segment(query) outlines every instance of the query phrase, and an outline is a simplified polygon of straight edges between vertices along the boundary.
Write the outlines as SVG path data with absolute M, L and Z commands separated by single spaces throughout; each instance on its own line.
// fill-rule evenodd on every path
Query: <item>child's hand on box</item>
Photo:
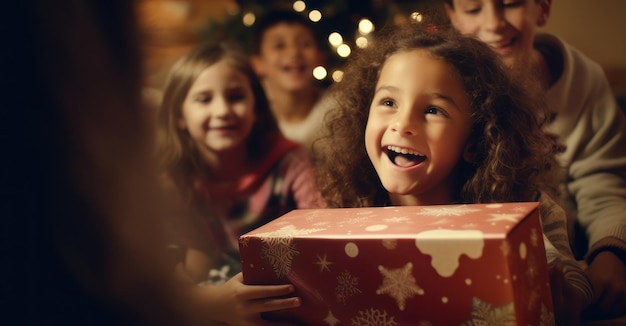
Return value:
M 557 326 L 577 326 L 581 325 L 581 314 L 584 303 L 584 294 L 565 279 L 563 268 L 560 263 L 557 263 L 551 267 L 549 272 L 554 310 L 555 322 Z
M 300 298 L 296 297 L 285 298 L 285 296 L 294 292 L 294 286 L 289 284 L 281 285 L 247 285 L 243 283 L 243 277 L 240 272 L 224 284 L 219 286 L 206 286 L 206 294 L 211 302 L 207 302 L 212 318 L 234 326 L 255 325 L 277 325 L 277 323 L 273 323 L 263 320 L 260 313 L 298 307 L 301 303 Z

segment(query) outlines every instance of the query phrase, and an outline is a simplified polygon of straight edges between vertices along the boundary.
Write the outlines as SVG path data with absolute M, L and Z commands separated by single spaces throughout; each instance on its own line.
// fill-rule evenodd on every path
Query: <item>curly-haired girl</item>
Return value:
M 560 308 L 570 307 L 580 311 L 591 299 L 591 288 L 582 270 L 574 260 L 568 243 L 564 212 L 550 199 L 554 189 L 549 172 L 555 165 L 553 142 L 541 129 L 545 116 L 541 98 L 531 97 L 531 87 L 516 81 L 505 72 L 496 54 L 480 41 L 463 36 L 452 30 L 438 30 L 431 25 L 415 23 L 393 29 L 377 37 L 375 45 L 355 54 L 346 65 L 343 81 L 334 86 L 333 95 L 339 104 L 327 119 L 327 133 L 314 144 L 319 186 L 326 201 L 332 207 L 353 207 L 399 205 L 424 205 L 529 201 L 540 201 L 548 262 L 560 261 L 551 272 L 557 320 L 577 315 L 561 313 Z

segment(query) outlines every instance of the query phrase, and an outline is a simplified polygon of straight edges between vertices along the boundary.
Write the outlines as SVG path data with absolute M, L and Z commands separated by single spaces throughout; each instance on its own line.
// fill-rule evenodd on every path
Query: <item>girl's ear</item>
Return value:
M 447 15 L 451 23 L 454 27 L 458 29 L 456 15 L 454 8 L 449 4 L 447 3 L 448 2 L 444 3 L 444 8 Z
M 265 72 L 263 60 L 259 55 L 254 54 L 250 56 L 250 64 L 257 76 L 262 77 L 265 75 Z
M 473 140 L 469 140 L 471 141 L 468 141 L 464 149 L 463 154 L 463 158 L 466 162 L 471 164 L 475 162 L 475 141 Z

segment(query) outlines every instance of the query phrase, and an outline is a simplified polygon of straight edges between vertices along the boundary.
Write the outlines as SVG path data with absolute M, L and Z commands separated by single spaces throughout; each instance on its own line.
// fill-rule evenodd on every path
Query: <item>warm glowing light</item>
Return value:
M 232 16 L 233 16 L 239 13 L 240 9 L 239 5 L 233 2 L 227 4 L 225 9 L 228 14 Z
M 304 1 L 297 0 L 299 1 L 293 1 L 293 9 L 297 12 L 302 12 L 306 9 L 306 5 Z
M 341 44 L 343 45 L 338 46 L 336 50 L 336 51 L 339 56 L 344 58 L 349 56 L 351 52 L 351 48 L 346 44 Z
M 343 43 L 343 39 L 342 35 L 337 32 L 333 32 L 328 36 L 328 40 L 330 44 L 336 47 L 342 44 Z
M 421 22 L 423 18 L 421 14 L 418 12 L 414 12 L 410 14 L 411 19 L 412 19 L 418 22 Z
M 327 70 L 322 66 L 318 66 L 313 69 L 313 75 L 316 79 L 321 80 L 323 80 L 327 75 Z
M 355 41 L 357 47 L 362 48 L 366 48 L 368 45 L 368 39 L 365 37 L 363 36 L 359 36 Z
M 333 72 L 331 76 L 334 82 L 341 82 L 343 78 L 344 72 L 340 70 L 337 70 Z
M 309 12 L 309 19 L 313 22 L 317 22 L 321 20 L 322 16 L 321 12 L 318 10 L 311 10 L 313 11 Z
M 249 12 L 243 15 L 243 24 L 248 27 L 253 25 L 256 19 L 256 17 L 253 13 Z
M 358 25 L 358 29 L 361 34 L 366 35 L 374 31 L 374 24 L 369 20 L 370 19 L 365 18 L 361 19 Z

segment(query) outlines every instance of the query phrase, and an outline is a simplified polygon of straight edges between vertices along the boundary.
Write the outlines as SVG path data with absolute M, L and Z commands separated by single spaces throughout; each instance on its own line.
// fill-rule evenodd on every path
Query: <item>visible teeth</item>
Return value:
M 392 151 L 398 153 L 407 155 L 405 154 L 407 154 L 419 156 L 423 156 L 422 155 L 416 152 L 409 150 L 408 149 L 395 146 L 388 146 L 387 148 Z

